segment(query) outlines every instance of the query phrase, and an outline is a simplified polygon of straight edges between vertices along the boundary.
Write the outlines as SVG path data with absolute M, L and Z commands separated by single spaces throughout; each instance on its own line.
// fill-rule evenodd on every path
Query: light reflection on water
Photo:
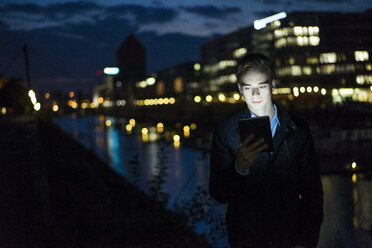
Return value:
M 125 135 L 125 129 L 115 129 L 116 118 L 104 117 L 99 118 L 93 117 L 76 118 L 78 117 L 67 117 L 55 119 L 56 123 L 75 138 L 87 148 L 94 151 L 97 155 L 105 161 L 119 174 L 131 180 L 128 162 L 137 154 L 139 155 L 141 175 L 141 187 L 146 191 L 146 186 L 149 180 L 157 173 L 158 153 L 161 143 L 157 142 L 142 143 L 141 138 L 133 135 Z M 336 175 L 324 175 L 322 179 L 324 191 L 324 211 L 325 217 L 322 225 L 319 243 L 318 247 L 337 248 L 336 240 L 340 232 L 351 229 L 361 223 L 363 228 L 372 228 L 372 181 L 355 179 L 357 177 Z M 173 205 L 176 197 L 180 196 L 178 202 L 190 199 L 195 192 L 197 186 L 204 186 L 208 185 L 209 169 L 209 154 L 204 155 L 201 151 L 184 147 L 176 148 L 172 146 L 166 146 L 166 151 L 168 158 L 168 176 L 163 190 L 170 194 L 169 206 Z M 218 243 L 218 247 L 223 247 L 227 245 L 227 237 Z M 223 214 L 227 209 L 223 204 L 216 211 Z M 111 120 L 111 126 L 106 128 L 105 123 L 107 119 Z

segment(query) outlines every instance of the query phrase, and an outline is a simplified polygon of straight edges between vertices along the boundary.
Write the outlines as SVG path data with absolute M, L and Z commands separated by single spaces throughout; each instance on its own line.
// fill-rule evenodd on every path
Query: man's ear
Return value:
M 272 81 L 272 85 L 271 86 L 273 92 L 274 90 L 276 85 L 274 84 L 276 83 L 274 78 Z

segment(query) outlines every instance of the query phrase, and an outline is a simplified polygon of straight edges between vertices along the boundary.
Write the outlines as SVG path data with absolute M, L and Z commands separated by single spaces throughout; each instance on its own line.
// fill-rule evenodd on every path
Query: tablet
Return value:
M 251 134 L 253 133 L 255 136 L 253 140 L 248 145 L 252 144 L 253 143 L 261 138 L 263 138 L 265 143 L 269 146 L 268 147 L 262 151 L 261 152 L 261 153 L 266 152 L 272 152 L 273 150 L 273 143 L 270 122 L 270 120 L 268 116 L 264 116 L 262 117 L 256 117 L 247 119 L 243 119 L 239 120 L 239 129 L 242 142 Z

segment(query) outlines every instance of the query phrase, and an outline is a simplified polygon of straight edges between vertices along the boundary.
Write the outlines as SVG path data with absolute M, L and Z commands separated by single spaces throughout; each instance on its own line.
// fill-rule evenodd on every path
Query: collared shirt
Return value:
M 274 116 L 270 123 L 271 130 L 272 136 L 273 138 L 278 126 L 280 125 L 279 118 L 278 120 L 277 108 L 275 104 L 273 104 L 275 111 Z M 245 173 L 240 172 L 237 168 L 237 163 L 236 165 L 237 159 L 235 162 L 235 168 L 238 173 L 242 175 L 248 175 L 249 173 L 249 169 L 250 168 L 246 169 Z M 251 118 L 253 118 L 258 117 L 251 113 Z

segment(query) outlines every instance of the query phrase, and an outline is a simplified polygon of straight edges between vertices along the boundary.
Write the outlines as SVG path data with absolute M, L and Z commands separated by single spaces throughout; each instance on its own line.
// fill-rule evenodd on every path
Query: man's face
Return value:
M 258 71 L 249 71 L 241 77 L 241 84 L 238 84 L 240 92 L 244 97 L 246 103 L 247 103 L 249 110 L 253 112 L 253 113 L 269 111 L 272 105 L 272 90 L 274 87 L 274 81 L 268 81 L 270 80 L 266 74 L 262 72 Z

